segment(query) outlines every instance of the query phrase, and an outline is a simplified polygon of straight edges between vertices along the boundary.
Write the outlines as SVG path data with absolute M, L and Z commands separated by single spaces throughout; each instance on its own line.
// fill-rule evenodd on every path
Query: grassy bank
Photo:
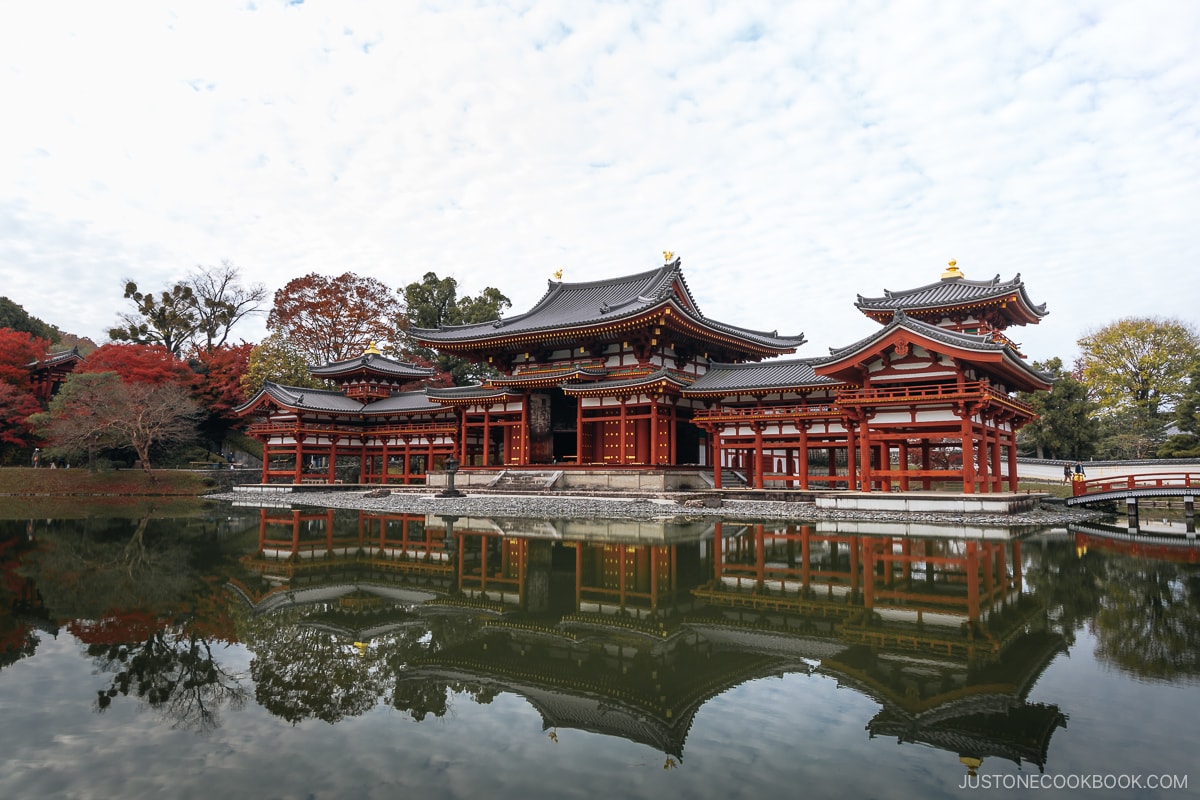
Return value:
M 212 477 L 202 473 L 172 470 L 156 471 L 153 483 L 141 470 L 125 470 L 90 473 L 85 469 L 0 468 L 0 520 L 35 518 L 71 519 L 79 517 L 184 516 L 193 513 L 205 503 L 198 497 L 213 489 Z
M 116 470 L 92 473 L 85 469 L 58 469 L 18 467 L 0 468 L 0 496 L 156 496 L 196 496 L 212 490 L 213 484 L 212 477 L 201 472 L 177 470 L 156 470 L 152 482 L 143 470 Z

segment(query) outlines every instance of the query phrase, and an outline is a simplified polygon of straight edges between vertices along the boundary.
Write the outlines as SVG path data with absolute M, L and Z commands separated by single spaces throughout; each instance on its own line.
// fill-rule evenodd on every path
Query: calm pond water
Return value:
M 618 521 L 481 519 L 282 509 L 239 509 L 216 503 L 188 516 L 77 514 L 78 519 L 0 519 L 0 798 L 77 798 L 563 798 L 959 797 L 991 791 L 1024 798 L 1061 785 L 1121 797 L 1188 797 L 1200 795 L 1200 549 L 1101 528 L 1013 532 L 701 521 L 672 524 Z

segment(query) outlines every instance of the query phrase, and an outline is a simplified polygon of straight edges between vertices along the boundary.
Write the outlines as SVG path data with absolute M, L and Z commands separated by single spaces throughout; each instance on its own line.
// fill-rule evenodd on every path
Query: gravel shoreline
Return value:
M 669 519 L 682 517 L 713 516 L 727 519 L 800 521 L 843 520 L 1025 526 L 1055 526 L 1101 517 L 1098 512 L 1060 508 L 1043 508 L 1011 515 L 917 512 L 848 511 L 817 508 L 816 503 L 746 500 L 725 500 L 714 508 L 693 501 L 685 505 L 675 498 L 522 495 L 472 494 L 459 498 L 436 497 L 433 492 L 423 493 L 369 490 L 300 493 L 276 495 L 231 492 L 209 495 L 210 499 L 234 501 L 244 505 L 298 505 L 357 510 L 379 513 L 409 513 L 479 517 L 552 519 Z

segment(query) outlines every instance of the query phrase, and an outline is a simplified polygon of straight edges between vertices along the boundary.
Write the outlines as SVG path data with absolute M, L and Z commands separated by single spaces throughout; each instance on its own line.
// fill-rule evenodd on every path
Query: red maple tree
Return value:
M 370 343 L 394 342 L 397 338 L 402 308 L 393 291 L 378 280 L 348 272 L 334 278 L 311 273 L 291 281 L 274 294 L 274 304 L 267 321 L 268 328 L 280 334 L 314 364 L 334 362 L 360 355 Z
M 43 410 L 31 391 L 22 389 L 5 382 L 0 382 L 0 444 L 7 444 L 19 447 L 27 447 L 33 443 L 32 433 L 26 422 L 29 416 Z
M 186 362 L 177 359 L 162 345 L 152 345 L 108 343 L 95 350 L 75 372 L 80 373 L 92 373 L 115 372 L 126 384 L 141 383 L 156 385 L 167 383 L 190 385 L 195 377 Z
M 30 365 L 46 355 L 49 341 L 26 332 L 0 327 L 0 381 L 19 388 L 27 388 L 30 384 Z

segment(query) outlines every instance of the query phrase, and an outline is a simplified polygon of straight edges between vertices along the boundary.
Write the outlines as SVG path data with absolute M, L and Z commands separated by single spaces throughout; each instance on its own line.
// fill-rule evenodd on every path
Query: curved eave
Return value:
M 285 386 L 266 381 L 261 390 L 248 402 L 234 409 L 235 414 L 243 416 L 263 406 L 268 400 L 279 409 L 296 413 L 305 412 L 336 415 L 359 414 L 363 407 L 362 403 L 347 398 L 339 392 L 324 390 Z
M 966 309 L 999 306 L 1009 310 L 1009 317 L 1013 324 L 1035 324 L 1048 314 L 1045 304 L 1032 304 L 1019 274 L 1010 281 L 1000 282 L 998 277 L 992 281 L 972 281 L 962 278 L 945 280 L 901 292 L 888 292 L 882 297 L 866 298 L 860 295 L 855 305 L 863 314 L 880 321 L 888 319 L 895 310 L 900 309 L 913 314 L 928 314 L 960 312 Z M 955 289 L 978 289 L 974 295 L 965 294 L 960 297 L 935 297 L 939 295 L 953 294 Z M 927 300 L 921 295 L 935 295 Z
M 479 403 L 493 402 L 497 400 L 518 399 L 523 397 L 523 393 L 511 391 L 507 388 L 495 389 L 489 389 L 481 387 L 455 387 L 450 389 L 427 389 L 428 396 L 432 403 L 442 406 L 467 406 Z M 469 388 L 473 391 L 462 391 Z
M 490 385 L 517 388 L 540 388 L 557 386 L 566 380 L 574 378 L 583 380 L 587 379 L 596 380 L 602 379 L 606 373 L 602 370 L 578 369 L 564 369 L 539 373 L 495 377 L 487 379 Z
M 711 363 L 707 372 L 682 393 L 688 397 L 722 397 L 741 393 L 804 392 L 839 388 L 845 384 L 836 380 L 817 375 L 814 369 L 816 365 L 824 363 L 826 359 L 796 359 L 776 362 L 754 363 Z
M 441 410 L 441 406 L 430 398 L 426 390 L 399 393 L 372 402 L 364 406 L 361 412 L 363 416 L 403 415 L 436 413 Z
M 804 335 L 780 336 L 774 332 L 753 331 L 713 321 L 697 315 L 671 297 L 648 307 L 642 307 L 629 314 L 614 313 L 601 321 L 592 321 L 577 325 L 568 325 L 523 331 L 512 334 L 483 335 L 457 340 L 423 337 L 419 331 L 413 334 L 419 344 L 454 353 L 468 353 L 486 349 L 518 352 L 534 346 L 558 342 L 573 345 L 583 338 L 616 339 L 626 333 L 655 324 L 719 345 L 765 357 L 790 353 L 806 341 Z
M 565 394 L 576 396 L 605 396 L 622 393 L 626 393 L 630 390 L 663 389 L 670 387 L 681 389 L 691 384 L 690 380 L 674 372 L 662 369 L 641 377 L 625 380 L 580 384 L 563 384 L 561 388 Z
M 978 365 L 986 366 L 992 373 L 1001 376 L 1018 391 L 1050 390 L 1051 384 L 1046 376 L 1030 367 L 1010 345 L 992 342 L 986 335 L 958 334 L 930 325 L 906 319 L 902 322 L 894 322 L 874 335 L 846 348 L 834 351 L 828 361 L 814 368 L 817 374 L 856 385 L 859 374 L 858 367 L 866 357 L 878 355 L 899 342 L 918 344 L 927 350 Z M 930 329 L 938 333 L 932 336 Z
M 704 398 L 717 398 L 740 394 L 762 394 L 794 392 L 805 393 L 826 390 L 836 390 L 848 386 L 846 382 L 830 378 L 816 382 L 806 383 L 799 382 L 793 383 L 772 383 L 750 384 L 709 389 L 695 389 L 691 387 L 686 388 L 681 392 L 685 397 Z
M 309 369 L 310 373 L 315 377 L 331 380 L 345 380 L 368 376 L 377 378 L 390 379 L 415 380 L 432 376 L 436 372 L 431 368 L 412 367 L 408 370 L 399 370 L 387 371 L 361 366 L 357 368 L 347 368 L 336 371 L 321 367 Z

